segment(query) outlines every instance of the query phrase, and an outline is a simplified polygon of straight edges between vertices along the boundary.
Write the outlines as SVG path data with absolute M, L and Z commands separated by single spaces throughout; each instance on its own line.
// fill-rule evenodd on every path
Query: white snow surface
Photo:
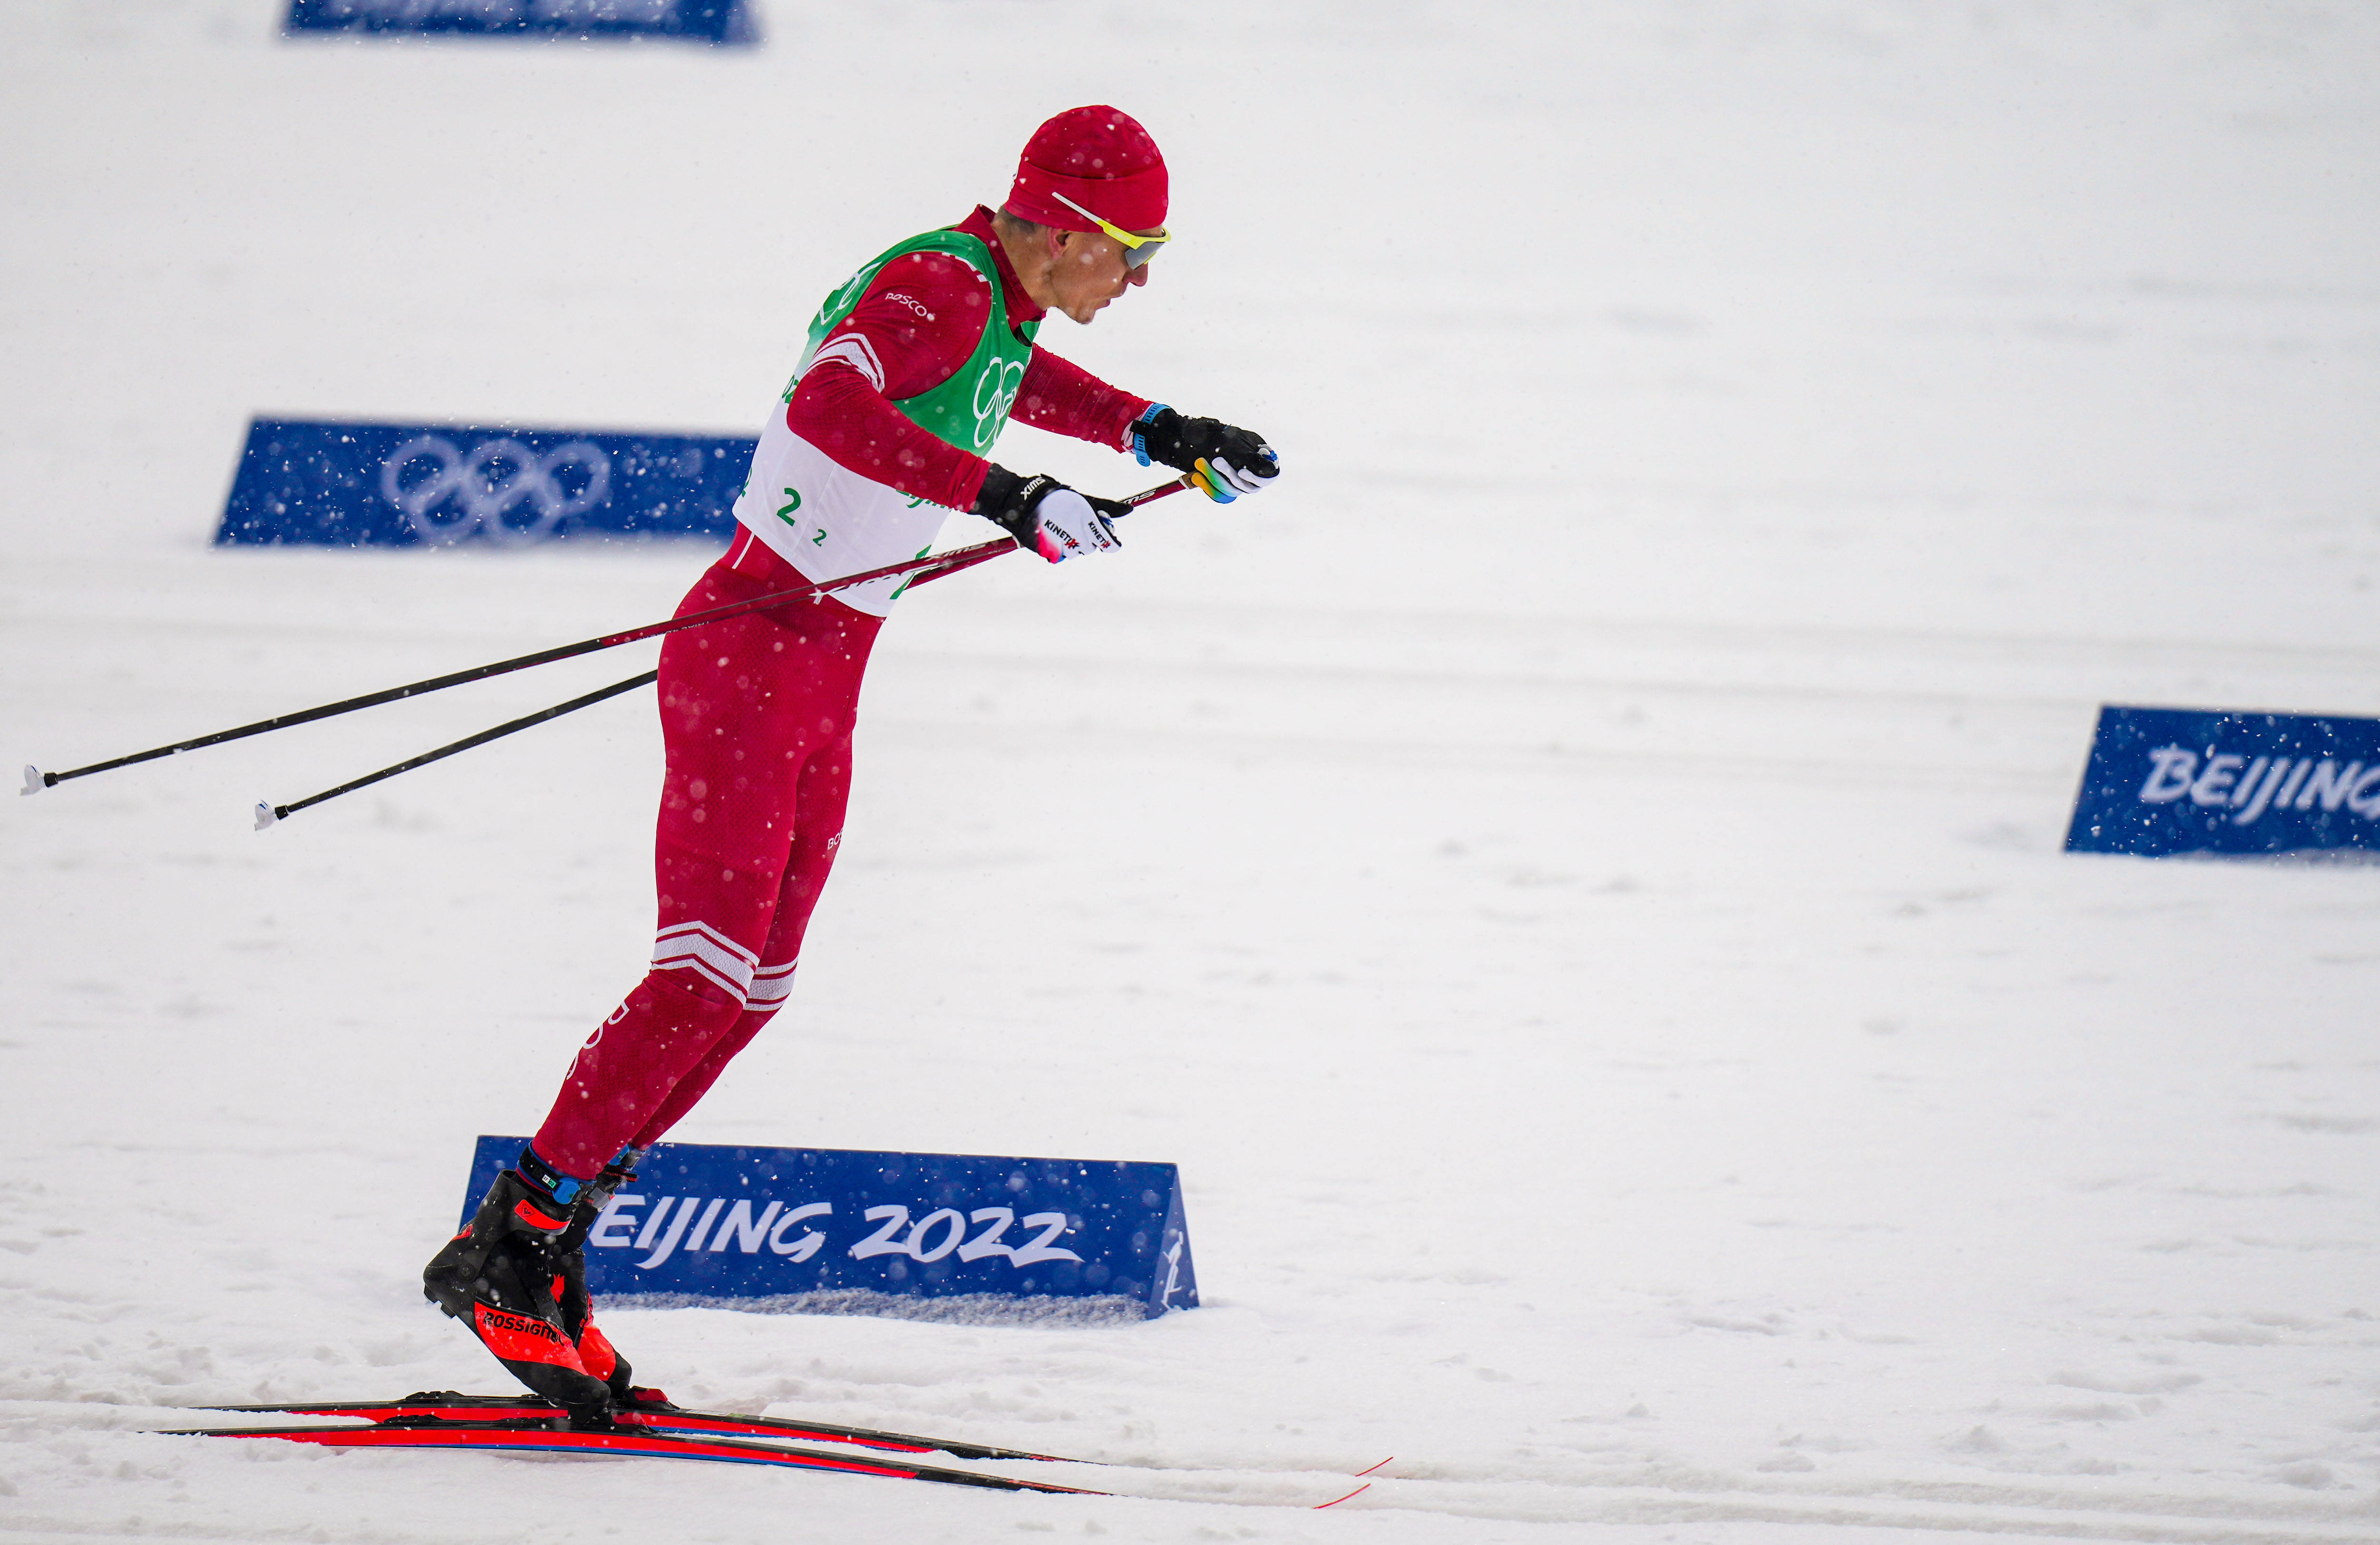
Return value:
M 607 1316 L 640 1372 L 689 1404 L 929 1431 L 1148 1467 L 1058 1473 L 1132 1498 L 1019 1496 L 726 1466 L 359 1453 L 152 1436 L 192 1405 L 506 1387 L 500 1369 L 419 1298 L 418 1269 L 452 1224 L 472 1136 L 535 1123 L 571 1050 L 643 968 L 658 736 L 639 694 L 253 832 L 247 815 L 644 667 L 650 645 L 8 799 L 0 847 L 0 1539 L 382 1542 L 901 1540 L 1896 1541 L 1998 1532 L 2060 1540 L 2380 1540 L 2380 871 L 2063 856 L 2063 824 L 2101 702 L 2380 713 L 2380 10 L 2361 3 L 1803 0 L 1520 5 L 769 0 L 765 48 L 280 40 L 277 0 L 14 0 L 0 15 L 4 749 L 55 769 L 666 614 L 708 556 L 689 544 L 431 554 L 217 551 L 207 545 L 251 413 L 752 432 L 820 295 L 889 241 L 996 198 L 1032 125 L 1082 101 L 1124 104 L 1167 148 L 1177 233 L 1147 289 L 1047 342 L 1110 380 L 1266 431 L 1289 469 L 1279 490 L 1229 509 L 1178 498 L 1133 517 L 1122 557 L 1052 569 L 1009 558 L 904 601 L 870 675 L 853 817 L 790 1010 L 675 1135 L 687 1140 L 1160 1160 L 1181 1164 L 1205 1308 L 1142 1325 L 1001 1325 L 678 1309 Z M 1018 428 L 1001 457 L 1119 494 L 1151 480 L 1126 460 Z

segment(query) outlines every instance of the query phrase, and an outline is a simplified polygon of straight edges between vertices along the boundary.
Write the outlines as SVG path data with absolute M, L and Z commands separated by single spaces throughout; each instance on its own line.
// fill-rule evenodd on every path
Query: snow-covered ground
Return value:
M 1125 104 L 1167 147 L 1178 233 L 1149 287 L 1050 344 L 1111 379 L 1269 432 L 1291 476 L 1253 505 L 1147 511 L 1118 562 L 990 565 L 904 602 L 871 675 L 854 817 L 791 1011 L 677 1134 L 687 1140 L 1157 1159 L 1183 1165 L 1205 1308 L 1141 1326 L 1060 1329 L 684 1311 L 611 1314 L 614 1339 L 679 1399 L 1157 1465 L 1090 1478 L 1174 1501 L 1015 1497 L 735 1468 L 332 1453 L 147 1436 L 187 1405 L 505 1386 L 499 1369 L 419 1300 L 417 1271 L 455 1210 L 471 1137 L 534 1123 L 571 1048 L 642 968 L 657 744 L 644 700 L 610 704 L 253 833 L 245 815 L 638 669 L 611 655 L 6 801 L 0 844 L 0 1539 L 322 1541 L 1451 1540 L 2380 1539 L 2380 878 L 2373 870 L 2089 860 L 2058 851 L 2095 712 L 2106 700 L 2380 713 L 2380 13 L 2362 4 L 1818 0 L 1554 6 L 770 0 L 764 50 L 278 41 L 273 0 L 15 0 L 1 15 L 1 673 L 13 759 L 58 767 L 666 614 L 705 556 L 683 546 L 388 555 L 207 547 L 251 412 L 751 431 L 821 293 L 885 243 L 997 195 L 1032 124 L 1081 101 Z M 1002 459 L 1125 493 L 1142 469 L 1019 428 Z M 1396 1454 L 1372 1490 L 1316 1515 L 1339 1475 Z

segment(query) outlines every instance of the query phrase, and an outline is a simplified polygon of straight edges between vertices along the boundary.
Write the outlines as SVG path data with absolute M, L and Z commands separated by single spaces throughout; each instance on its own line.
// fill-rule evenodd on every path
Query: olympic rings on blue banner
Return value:
M 565 519 L 603 505 L 610 493 L 610 459 L 600 447 L 583 439 L 569 442 L 542 456 L 510 436 L 480 442 L 467 456 L 444 436 L 424 433 L 398 446 L 382 464 L 380 479 L 382 495 L 404 513 L 418 536 L 426 542 L 454 544 L 478 532 L 497 542 L 515 546 L 545 539 Z M 533 508 L 533 518 L 519 524 L 512 514 L 526 503 Z M 557 473 L 576 471 L 574 493 Z

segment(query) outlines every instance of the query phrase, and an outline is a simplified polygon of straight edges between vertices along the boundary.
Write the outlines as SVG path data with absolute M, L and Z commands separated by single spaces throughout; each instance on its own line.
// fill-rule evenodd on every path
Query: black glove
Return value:
M 1194 485 L 1217 502 L 1231 502 L 1244 494 L 1260 492 L 1279 471 L 1278 454 L 1256 432 L 1208 418 L 1186 419 L 1166 405 L 1156 405 L 1132 426 L 1131 448 L 1142 465 L 1158 462 L 1190 475 Z
M 982 488 L 971 510 L 1009 532 L 1023 546 L 1054 564 L 1074 556 L 1111 552 L 1122 546 L 1111 522 L 1131 510 L 1122 502 L 1089 497 L 1045 475 L 1024 478 L 994 464 L 988 467 Z

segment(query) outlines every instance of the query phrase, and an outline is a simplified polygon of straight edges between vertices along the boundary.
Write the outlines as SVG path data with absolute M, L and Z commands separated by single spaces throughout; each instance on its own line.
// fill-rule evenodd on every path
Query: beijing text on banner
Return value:
M 292 0 L 285 25 L 285 33 L 339 31 L 559 35 L 583 38 L 621 36 L 678 38 L 717 44 L 744 44 L 758 42 L 758 30 L 746 0 Z
M 587 1240 L 589 1290 L 606 1302 L 638 1298 L 778 1311 L 845 1307 L 868 1294 L 919 1300 L 973 1296 L 1091 1300 L 1151 1318 L 1198 1304 L 1176 1166 L 1165 1163 L 662 1144 L 649 1151 L 633 1187 L 613 1197 Z M 480 1137 L 461 1220 L 464 1227 L 495 1176 L 518 1155 L 526 1138 Z
M 724 541 L 734 532 L 732 508 L 748 469 L 755 443 L 751 438 L 258 420 L 253 422 L 217 536 L 216 544 L 419 545 L 481 541 L 516 545 L 576 535 L 698 535 Z
M 2196 853 L 2243 855 L 2380 847 L 2380 719 L 2104 706 L 2066 845 L 2067 850 L 2159 857 Z

